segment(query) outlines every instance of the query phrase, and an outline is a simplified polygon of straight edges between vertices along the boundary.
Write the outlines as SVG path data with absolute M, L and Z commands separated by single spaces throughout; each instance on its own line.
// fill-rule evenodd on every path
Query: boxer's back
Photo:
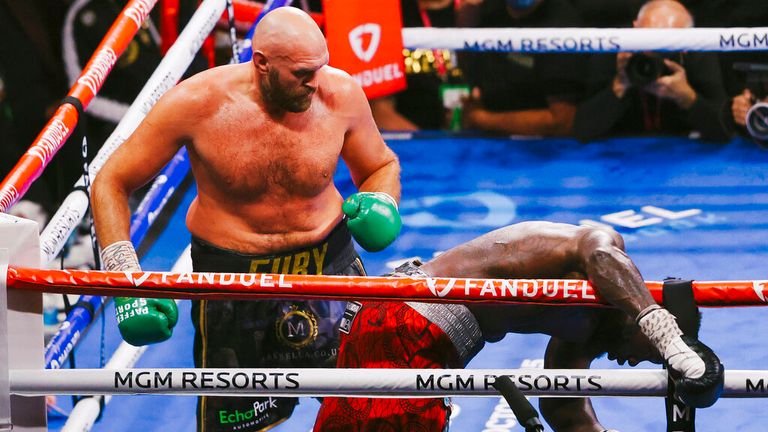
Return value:
M 430 275 L 449 277 L 519 279 L 586 279 L 585 262 L 590 252 L 584 248 L 586 236 L 605 236 L 605 244 L 616 244 L 622 247 L 618 235 L 590 227 L 548 222 L 523 222 L 496 230 L 445 252 L 421 267 Z M 528 305 L 470 305 L 469 307 L 480 325 L 485 341 L 497 341 L 507 333 L 543 333 L 574 341 L 582 341 L 590 336 L 597 319 L 594 308 L 569 308 Z
M 447 251 L 424 265 L 424 269 L 430 274 L 447 277 L 498 278 L 510 279 L 531 278 L 551 278 L 584 277 L 583 259 L 580 254 L 580 242 L 583 237 L 593 231 L 593 228 L 558 223 L 542 222 L 523 222 L 496 230 Z

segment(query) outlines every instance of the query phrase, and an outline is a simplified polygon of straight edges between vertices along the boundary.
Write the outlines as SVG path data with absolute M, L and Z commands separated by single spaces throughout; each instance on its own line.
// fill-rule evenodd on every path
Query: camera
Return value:
M 758 102 L 751 107 L 748 112 L 746 118 L 746 126 L 749 133 L 753 138 L 763 142 L 768 141 L 768 103 Z
M 629 59 L 625 69 L 626 74 L 628 79 L 633 86 L 642 87 L 653 82 L 662 76 L 671 74 L 671 72 L 664 62 L 664 57 L 658 54 L 652 53 L 635 53 Z
M 737 62 L 733 64 L 733 70 L 741 74 L 740 78 L 744 81 L 745 86 L 758 100 L 766 98 L 768 95 L 768 64 Z
M 745 120 L 747 131 L 757 142 L 764 143 L 768 142 L 768 103 L 762 102 L 768 98 L 768 64 L 750 63 L 744 63 L 738 62 L 733 64 L 733 69 L 738 72 L 742 73 L 745 86 L 753 94 L 755 104 L 750 108 L 746 116 Z

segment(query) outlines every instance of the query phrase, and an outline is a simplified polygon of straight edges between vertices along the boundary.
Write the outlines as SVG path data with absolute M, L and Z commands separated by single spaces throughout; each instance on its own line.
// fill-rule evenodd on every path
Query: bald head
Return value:
M 314 20 L 307 14 L 299 9 L 291 7 L 280 7 L 270 12 L 260 21 L 255 30 L 252 42 L 253 52 L 260 51 L 268 58 L 279 56 L 291 57 L 296 56 L 327 56 L 327 48 L 324 36 Z
M 633 26 L 640 28 L 686 28 L 693 27 L 693 18 L 686 8 L 680 2 L 673 0 L 651 0 L 644 5 L 640 10 Z
M 330 60 L 324 36 L 315 22 L 303 11 L 290 7 L 280 7 L 267 14 L 256 27 L 252 43 L 253 51 L 253 62 L 261 96 L 271 109 L 277 109 L 296 113 L 308 110 L 314 95 L 321 85 L 320 72 Z

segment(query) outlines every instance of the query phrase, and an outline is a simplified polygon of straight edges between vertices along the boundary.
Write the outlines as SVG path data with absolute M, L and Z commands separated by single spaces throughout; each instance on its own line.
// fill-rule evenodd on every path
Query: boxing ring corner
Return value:
M 42 294 L 17 290 L 6 290 L 6 274 L 9 265 L 20 265 L 36 268 L 40 267 L 39 227 L 36 222 L 0 213 L 0 431 L 11 430 L 29 432 L 40 432 L 47 431 L 45 396 L 23 397 L 10 395 L 9 369 L 43 369 L 44 337 L 42 314 Z

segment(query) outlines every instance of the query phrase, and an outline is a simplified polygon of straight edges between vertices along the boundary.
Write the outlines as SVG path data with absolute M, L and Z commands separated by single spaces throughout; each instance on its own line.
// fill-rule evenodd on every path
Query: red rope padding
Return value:
M 67 139 L 77 124 L 79 115 L 75 107 L 67 102 L 61 104 L 27 151 L 0 185 L 0 212 L 5 212 L 22 197 L 32 184 L 42 173 L 45 168 Z M 122 11 L 98 46 L 78 79 L 69 91 L 68 96 L 78 99 L 85 110 L 102 85 L 114 65 L 131 41 L 157 0 L 131 0 Z
M 8 286 L 12 288 L 45 292 L 118 296 L 159 297 L 191 299 L 225 299 L 289 298 L 342 300 L 403 300 L 433 302 L 535 303 L 539 304 L 604 305 L 595 295 L 592 286 L 585 280 L 526 280 L 431 278 L 424 279 L 404 278 L 218 273 L 186 273 L 138 272 L 132 273 L 66 270 L 46 270 L 10 267 L 8 271 Z M 715 281 L 711 282 L 694 282 L 694 296 L 699 306 L 765 306 L 768 281 Z M 645 282 L 657 302 L 662 301 L 662 282 Z

